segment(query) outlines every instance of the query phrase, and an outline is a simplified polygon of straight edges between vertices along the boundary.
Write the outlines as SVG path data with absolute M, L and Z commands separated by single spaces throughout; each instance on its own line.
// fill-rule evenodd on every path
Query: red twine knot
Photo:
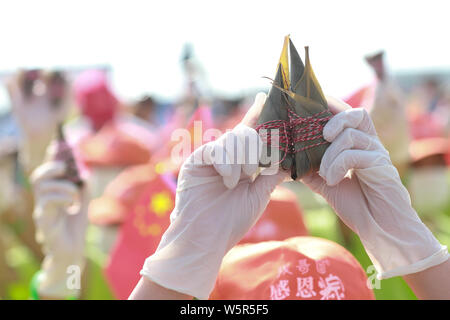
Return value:
M 288 109 L 288 121 L 284 120 L 274 120 L 263 123 L 256 127 L 256 131 L 258 132 L 263 129 L 267 130 L 278 129 L 278 139 L 279 145 L 276 145 L 286 153 L 280 162 L 282 162 L 286 156 L 287 153 L 293 154 L 299 152 L 327 143 L 327 141 L 320 141 L 316 143 L 305 146 L 299 149 L 295 149 L 295 144 L 299 142 L 304 142 L 319 139 L 323 139 L 323 126 L 331 119 L 332 115 L 318 119 L 318 117 L 329 112 L 328 109 L 308 117 L 302 117 L 293 112 L 292 110 Z M 274 133 L 267 134 L 267 132 L 261 137 L 263 141 L 269 145 L 272 145 L 272 136 Z

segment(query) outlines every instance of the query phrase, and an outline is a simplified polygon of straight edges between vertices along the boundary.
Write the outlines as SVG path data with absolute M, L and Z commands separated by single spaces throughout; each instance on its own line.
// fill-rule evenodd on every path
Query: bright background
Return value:
M 196 58 L 202 65 L 207 83 L 215 95 L 235 96 L 259 88 L 267 89 L 270 83 L 261 76 L 273 77 L 285 34 L 290 34 L 299 51 L 303 56 L 302 46 L 309 45 L 315 73 L 326 93 L 342 97 L 372 80 L 372 74 L 363 60 L 365 54 L 383 48 L 387 50 L 387 59 L 392 72 L 407 72 L 450 71 L 450 45 L 448 40 L 450 7 L 448 0 L 406 1 L 394 0 L 360 1 L 274 1 L 168 1 L 113 1 L 93 0 L 59 1 L 46 0 L 36 1 L 15 0 L 2 2 L 0 9 L 0 78 L 20 67 L 62 67 L 79 68 L 98 65 L 110 67 L 115 89 L 122 98 L 132 98 L 148 92 L 166 100 L 173 100 L 181 95 L 183 82 L 180 60 L 183 46 L 188 42 L 193 45 Z M 8 260 L 14 262 L 19 280 L 8 289 L 8 297 L 14 299 L 27 299 L 30 279 L 39 266 L 23 246 L 14 242 L 7 254 Z M 308 210 L 305 217 L 312 235 L 328 238 L 342 244 L 343 240 L 338 232 L 336 215 L 325 205 L 322 209 Z M 104 261 L 93 244 L 88 243 L 88 254 L 90 261 L 90 280 L 95 282 L 86 298 L 111 298 L 99 267 Z M 414 297 L 401 278 L 382 281 L 382 290 L 375 290 L 378 299 L 405 299 Z M 443 212 L 436 213 L 433 230 L 442 243 L 450 245 L 450 207 Z M 371 264 L 358 239 L 354 237 L 347 247 L 365 267 Z M 5 103 L 6 95 L 0 92 L 0 110 Z
M 371 79 L 371 73 L 363 61 L 364 54 L 379 48 L 387 48 L 387 58 L 392 70 L 450 69 L 448 31 L 449 2 L 444 0 L 412 1 L 280 1 L 169 1 L 105 1 L 101 0 L 55 1 L 51 0 L 35 1 L 14 0 L 3 3 L 0 12 L 0 39 L 1 43 L 0 70 L 13 70 L 22 66 L 38 66 L 43 67 L 105 65 L 112 67 L 114 84 L 122 98 L 132 98 L 146 91 L 171 100 L 181 94 L 182 80 L 180 57 L 184 43 L 192 43 L 196 57 L 202 63 L 210 89 L 217 94 L 235 95 L 256 88 L 268 88 L 269 82 L 261 76 L 273 77 L 284 36 L 290 34 L 300 53 L 303 54 L 302 46 L 309 44 L 313 66 L 324 91 L 335 96 L 344 96 Z

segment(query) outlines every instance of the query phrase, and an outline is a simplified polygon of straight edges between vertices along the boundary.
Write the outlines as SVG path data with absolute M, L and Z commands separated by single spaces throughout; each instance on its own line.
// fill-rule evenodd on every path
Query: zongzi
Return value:
M 322 157 L 329 143 L 322 138 L 323 127 L 332 115 L 328 108 L 327 102 L 320 86 L 315 76 L 310 63 L 308 46 L 305 50 L 305 65 L 302 61 L 290 38 L 286 35 L 276 75 L 267 99 L 259 118 L 257 128 L 265 142 L 260 166 L 275 165 L 271 162 L 273 150 L 278 149 L 281 168 L 286 170 L 290 170 L 292 179 L 299 179 L 310 172 L 319 168 Z

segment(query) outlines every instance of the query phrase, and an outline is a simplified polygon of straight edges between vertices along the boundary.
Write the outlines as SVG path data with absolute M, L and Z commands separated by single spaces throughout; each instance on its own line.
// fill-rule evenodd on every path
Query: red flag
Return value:
M 122 202 L 127 208 L 127 213 L 123 221 L 116 244 L 112 251 L 109 262 L 105 270 L 106 276 L 116 297 L 120 299 L 127 299 L 140 278 L 139 272 L 146 258 L 152 254 L 156 249 L 160 241 L 162 235 L 168 227 L 170 223 L 170 214 L 174 207 L 175 201 L 175 184 L 173 176 L 167 174 L 163 175 L 154 174 L 152 178 L 143 183 L 143 181 L 138 182 L 132 187 L 128 188 L 126 198 L 135 200 Z M 134 174 L 140 171 L 135 170 Z

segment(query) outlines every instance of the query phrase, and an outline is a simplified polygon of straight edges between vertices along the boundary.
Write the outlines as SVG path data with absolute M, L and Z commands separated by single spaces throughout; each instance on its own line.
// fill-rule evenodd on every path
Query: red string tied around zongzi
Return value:
M 329 113 L 328 109 L 308 117 L 301 117 L 288 108 L 288 120 L 274 120 L 263 123 L 259 125 L 255 128 L 258 132 L 263 129 L 268 130 L 278 129 L 278 139 L 279 145 L 273 145 L 284 151 L 283 159 L 280 160 L 279 163 L 283 162 L 287 154 L 293 154 L 328 143 L 323 138 L 323 128 L 327 122 L 331 119 L 332 115 L 320 118 L 319 116 Z M 295 144 L 299 142 L 304 142 L 317 140 L 320 139 L 321 141 L 303 147 L 299 149 L 295 149 Z M 269 134 L 262 136 L 263 141 L 268 145 L 272 145 L 272 138 L 274 134 L 271 130 Z

